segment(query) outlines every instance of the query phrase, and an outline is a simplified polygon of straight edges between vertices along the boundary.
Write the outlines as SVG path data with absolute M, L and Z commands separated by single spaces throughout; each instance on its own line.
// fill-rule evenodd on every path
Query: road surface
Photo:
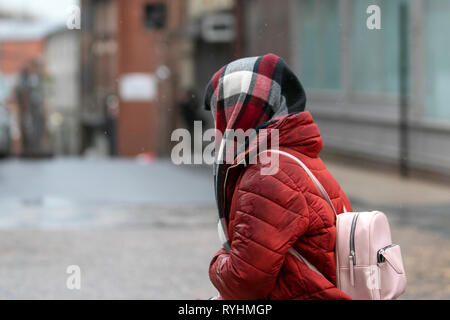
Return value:
M 216 219 L 211 170 L 192 166 L 179 167 L 163 160 L 144 165 L 131 159 L 57 159 L 36 161 L 8 160 L 0 163 L 0 299 L 183 299 L 207 298 L 217 293 L 208 280 L 208 266 L 211 257 L 219 247 L 216 231 Z M 428 206 L 401 204 L 377 204 L 377 208 L 389 212 L 395 242 L 401 244 L 408 276 L 408 290 L 403 298 L 418 299 L 450 299 L 450 252 L 449 221 L 450 201 Z M 67 279 L 72 275 L 65 272 L 70 265 L 80 266 L 80 289 L 67 289 Z M 376 209 L 354 192 L 349 195 L 356 209 Z

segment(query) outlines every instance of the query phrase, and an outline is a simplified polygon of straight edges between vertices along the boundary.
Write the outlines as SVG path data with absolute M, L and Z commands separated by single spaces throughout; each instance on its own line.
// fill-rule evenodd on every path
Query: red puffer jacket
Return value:
M 228 252 L 223 249 L 219 250 L 211 261 L 209 274 L 212 282 L 224 299 L 350 299 L 350 297 L 335 287 L 336 280 L 334 247 L 336 230 L 334 213 L 303 169 L 289 157 L 279 155 L 279 169 L 275 175 L 261 175 L 262 163 L 249 165 L 239 174 L 233 187 L 232 196 L 228 219 L 228 230 L 232 249 Z M 279 128 L 279 148 L 297 157 L 305 163 L 323 185 L 339 213 L 352 210 L 348 198 L 318 156 L 323 144 L 320 133 L 309 112 L 302 112 L 292 116 L 285 116 Z M 292 245 L 327 278 L 321 277 L 287 252 Z M 280 120 L 268 128 L 278 126 Z

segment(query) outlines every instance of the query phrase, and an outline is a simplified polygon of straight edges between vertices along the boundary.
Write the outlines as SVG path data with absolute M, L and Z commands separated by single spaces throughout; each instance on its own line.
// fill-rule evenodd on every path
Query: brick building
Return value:
M 21 118 L 14 90 L 18 83 L 20 73 L 26 68 L 32 68 L 32 64 L 40 64 L 44 49 L 43 36 L 53 27 L 47 23 L 30 20 L 18 19 L 13 16 L 0 19 L 0 104 L 9 108 L 10 120 L 8 121 L 10 128 L 12 150 L 9 151 L 13 154 L 20 154 L 23 150 L 23 133 L 21 129 Z
M 1 55 L 0 64 L 0 72 L 5 75 L 13 75 L 19 73 L 25 64 L 33 60 L 39 59 L 42 55 L 43 49 L 43 43 L 41 39 L 36 39 L 12 40 L 8 40 L 0 41 L 0 51 Z
M 181 17 L 184 1 L 138 0 L 129 1 L 113 0 L 81 0 L 82 27 L 81 38 L 81 87 L 83 111 L 82 119 L 84 136 L 83 143 L 85 148 L 94 143 L 97 138 L 102 136 L 104 123 L 108 121 L 106 101 L 111 96 L 117 97 L 119 102 L 119 114 L 114 122 L 118 154 L 124 156 L 133 156 L 145 152 L 164 152 L 167 148 L 167 140 L 163 139 L 170 130 L 170 113 L 173 109 L 175 95 L 167 90 L 171 87 L 170 78 L 176 76 L 176 72 L 172 72 L 169 48 L 175 45 L 169 41 L 171 30 L 177 30 Z
M 134 156 L 143 152 L 157 153 L 161 155 L 168 154 L 171 148 L 170 134 L 174 129 L 183 125 L 180 115 L 179 104 L 188 90 L 194 89 L 197 99 L 200 103 L 206 83 L 214 72 L 232 58 L 232 37 L 224 38 L 216 37 L 213 31 L 215 18 L 224 19 L 229 26 L 234 0 L 134 0 L 130 1 L 118 0 L 81 0 L 82 27 L 81 32 L 81 98 L 83 109 L 82 123 L 83 129 L 83 144 L 85 149 L 95 144 L 98 138 L 104 139 L 105 105 L 108 96 L 115 96 L 119 98 L 120 111 L 116 121 L 118 154 L 124 156 Z

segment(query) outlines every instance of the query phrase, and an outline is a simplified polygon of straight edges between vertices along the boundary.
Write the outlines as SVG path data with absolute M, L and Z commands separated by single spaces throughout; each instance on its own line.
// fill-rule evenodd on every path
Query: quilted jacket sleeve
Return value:
M 281 169 L 274 175 L 261 175 L 258 165 L 248 167 L 245 171 L 234 195 L 230 225 L 231 250 L 228 252 L 223 249 L 219 250 L 213 258 L 210 265 L 209 275 L 212 282 L 224 299 L 264 299 L 272 291 L 288 250 L 292 245 L 307 229 L 309 221 L 309 214 L 304 196 L 292 178 Z

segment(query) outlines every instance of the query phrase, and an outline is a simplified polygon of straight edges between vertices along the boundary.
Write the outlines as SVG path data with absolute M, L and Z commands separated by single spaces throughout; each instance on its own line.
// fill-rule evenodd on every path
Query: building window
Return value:
M 306 88 L 312 89 L 329 90 L 340 90 L 340 60 L 341 52 L 340 43 L 341 32 L 338 11 L 339 13 L 339 3 L 335 0 L 305 0 L 300 2 L 300 10 L 299 25 L 300 29 L 299 54 L 300 67 L 302 82 Z
M 449 60 L 450 44 L 448 30 L 450 30 L 450 21 L 449 17 L 450 7 L 450 2 L 447 0 L 434 0 L 432 1 L 425 1 L 425 31 L 424 48 L 425 52 L 424 85 L 424 107 L 426 116 L 432 119 L 437 119 L 446 121 L 450 121 L 450 109 L 449 105 L 450 97 L 450 58 Z
M 150 29 L 160 29 L 165 27 L 166 19 L 166 8 L 165 4 L 159 3 L 152 3 L 154 4 L 149 4 L 145 5 L 144 10 L 144 22 L 145 28 Z
M 359 0 L 353 1 L 352 14 L 351 39 L 351 51 L 352 57 L 351 61 L 352 73 L 351 89 L 355 93 L 381 94 L 385 96 L 398 96 L 399 88 L 399 12 L 400 4 L 403 0 L 376 1 L 372 0 Z M 381 30 L 369 30 L 366 25 L 368 16 L 367 11 L 368 5 L 377 4 L 381 10 Z

